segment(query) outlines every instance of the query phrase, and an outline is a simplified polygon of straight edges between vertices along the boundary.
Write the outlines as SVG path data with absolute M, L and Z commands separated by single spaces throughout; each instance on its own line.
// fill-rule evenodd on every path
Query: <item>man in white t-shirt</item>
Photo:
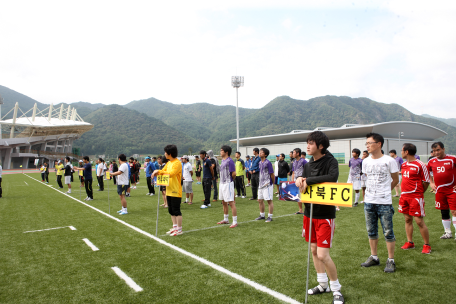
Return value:
M 115 172 L 111 173 L 111 176 L 118 176 L 117 181 L 117 192 L 120 197 L 122 208 L 122 209 L 118 211 L 119 215 L 123 215 L 128 214 L 127 209 L 127 202 L 125 197 L 126 195 L 129 184 L 129 166 L 127 163 L 127 159 L 125 155 L 126 154 L 120 154 L 118 158 L 120 166 L 119 167 L 117 172 Z
M 391 273 L 395 271 L 396 267 L 394 260 L 395 238 L 393 230 L 393 220 L 394 209 L 392 205 L 392 200 L 391 191 L 399 182 L 397 162 L 391 157 L 383 155 L 381 151 L 384 141 L 383 135 L 375 133 L 370 133 L 366 135 L 366 145 L 370 156 L 362 161 L 362 172 L 366 174 L 367 178 L 366 183 L 366 191 L 364 199 L 364 205 L 366 224 L 371 252 L 369 258 L 360 266 L 367 267 L 381 265 L 377 255 L 378 235 L 378 221 L 380 218 L 387 246 L 388 254 L 388 258 L 384 272 Z
M 185 202 L 189 204 L 193 204 L 193 195 L 192 184 L 193 180 L 192 178 L 193 174 L 193 170 L 192 166 L 189 162 L 189 157 L 185 155 L 182 157 L 183 167 L 183 175 L 182 173 L 183 183 L 182 192 L 186 192 L 186 200 Z

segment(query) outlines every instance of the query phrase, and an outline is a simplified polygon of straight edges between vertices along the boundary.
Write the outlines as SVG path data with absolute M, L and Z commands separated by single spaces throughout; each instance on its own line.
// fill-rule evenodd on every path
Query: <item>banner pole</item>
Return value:
M 158 195 L 157 210 L 156 225 L 156 238 L 158 235 L 158 225 L 159 209 L 159 201 L 161 193 L 160 188 L 159 186 L 158 190 L 159 188 Z
M 111 179 L 111 175 L 109 179 L 107 179 L 108 188 L 107 186 L 108 190 L 108 202 L 109 208 L 108 211 L 109 209 L 109 214 L 111 214 L 110 211 L 110 207 L 109 192 L 109 184 Z
M 309 204 L 311 205 L 310 210 L 310 219 L 309 232 L 308 230 L 309 236 L 308 248 L 307 267 L 306 286 L 306 293 L 305 300 L 305 304 L 307 304 L 308 297 L 308 293 L 309 275 L 310 258 L 311 250 L 311 243 L 312 227 L 313 209 L 313 204 Z

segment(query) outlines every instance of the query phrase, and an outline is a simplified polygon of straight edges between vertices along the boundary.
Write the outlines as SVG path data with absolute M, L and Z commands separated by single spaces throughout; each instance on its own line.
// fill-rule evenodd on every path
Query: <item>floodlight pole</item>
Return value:
M 235 89 L 236 87 L 236 117 L 237 137 L 237 150 L 235 151 L 239 151 L 239 118 L 238 99 L 238 88 L 242 86 L 244 86 L 244 77 L 242 76 L 232 76 L 232 85 Z
M 399 144 L 399 148 L 401 148 L 401 136 L 404 136 L 404 132 L 398 132 Z

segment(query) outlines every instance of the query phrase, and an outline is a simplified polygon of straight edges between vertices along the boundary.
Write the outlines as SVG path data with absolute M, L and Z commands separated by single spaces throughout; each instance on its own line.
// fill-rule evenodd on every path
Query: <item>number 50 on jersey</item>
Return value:
M 353 191 L 353 185 L 350 183 L 322 183 L 320 184 L 315 184 L 307 187 L 305 192 L 301 194 L 301 202 L 308 203 L 313 203 L 327 205 L 339 206 L 348 207 L 352 207 Z
M 169 179 L 170 175 L 168 174 L 164 174 L 160 175 L 157 175 L 157 185 L 162 186 L 169 186 Z

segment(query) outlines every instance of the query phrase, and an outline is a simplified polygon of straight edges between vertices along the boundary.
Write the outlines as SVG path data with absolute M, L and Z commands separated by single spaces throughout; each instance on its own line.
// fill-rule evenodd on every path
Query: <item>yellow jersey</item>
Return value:
M 58 165 L 54 166 L 57 168 L 57 175 L 63 175 L 63 168 L 64 168 L 63 164 Z
M 158 174 L 170 174 L 169 182 L 169 186 L 166 187 L 166 195 L 173 197 L 182 197 L 182 187 L 181 183 L 182 173 L 182 164 L 177 158 L 171 161 L 168 161 L 163 169 L 158 171 Z

